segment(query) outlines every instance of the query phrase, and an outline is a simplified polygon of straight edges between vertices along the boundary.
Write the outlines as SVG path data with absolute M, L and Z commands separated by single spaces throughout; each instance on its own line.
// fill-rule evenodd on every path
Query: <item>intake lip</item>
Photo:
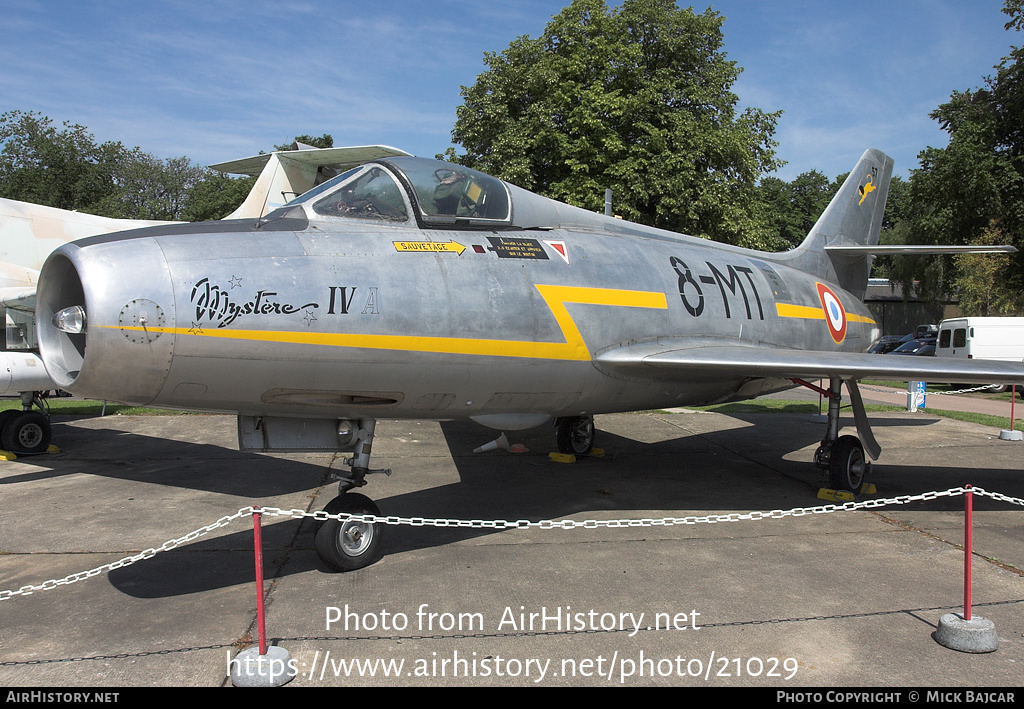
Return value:
M 150 403 L 160 392 L 169 372 L 174 346 L 175 305 L 167 264 L 157 240 L 152 238 L 136 238 L 128 240 L 100 240 L 84 247 L 78 242 L 66 244 L 52 253 L 40 272 L 36 300 L 36 324 L 41 358 L 51 379 L 59 388 L 90 398 L 140 405 Z
M 55 316 L 69 308 L 80 307 L 86 315 L 90 310 L 78 270 L 72 260 L 64 253 L 58 251 L 50 256 L 41 272 L 37 288 L 36 325 L 41 358 L 51 379 L 61 388 L 70 390 L 77 380 L 84 363 L 87 340 L 87 332 L 73 333 L 60 329 L 54 323 Z

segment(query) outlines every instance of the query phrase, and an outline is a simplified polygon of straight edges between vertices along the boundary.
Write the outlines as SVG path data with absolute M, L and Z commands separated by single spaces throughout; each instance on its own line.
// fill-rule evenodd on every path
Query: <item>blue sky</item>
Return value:
M 448 148 L 461 86 L 471 85 L 484 69 L 483 52 L 502 52 L 518 35 L 536 37 L 569 0 L 420 0 L 353 2 L 347 0 L 147 1 L 91 0 L 63 1 L 4 0 L 0 21 L 0 110 L 37 111 L 55 120 L 82 124 L 100 141 L 117 140 L 163 158 L 186 156 L 201 165 L 252 155 L 303 134 L 332 134 L 336 145 L 386 144 L 429 157 Z M 693 5 L 700 12 L 709 6 L 724 15 L 725 52 L 745 70 L 734 87 L 742 105 L 784 112 L 777 125 L 778 155 L 789 163 L 776 174 L 786 180 L 814 168 L 831 178 L 850 169 L 866 147 L 877 147 L 895 157 L 897 173 L 906 176 L 924 147 L 946 145 L 945 135 L 927 115 L 954 91 L 978 87 L 1021 36 L 1003 29 L 1002 0 L 722 1 Z

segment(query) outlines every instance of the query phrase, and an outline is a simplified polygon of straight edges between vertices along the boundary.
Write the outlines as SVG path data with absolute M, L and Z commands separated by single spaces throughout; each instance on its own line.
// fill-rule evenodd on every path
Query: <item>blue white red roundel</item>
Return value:
M 847 317 L 841 302 L 832 290 L 823 284 L 817 283 L 817 290 L 825 316 L 825 320 L 832 338 L 837 344 L 842 342 L 845 338 L 847 327 Z

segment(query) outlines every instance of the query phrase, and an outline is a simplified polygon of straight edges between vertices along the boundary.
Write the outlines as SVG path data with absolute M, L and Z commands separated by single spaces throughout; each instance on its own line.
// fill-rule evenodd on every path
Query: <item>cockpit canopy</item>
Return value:
M 508 186 L 502 181 L 475 170 L 442 161 L 411 157 L 401 157 L 378 160 L 350 170 L 308 191 L 288 205 L 304 204 L 311 206 L 313 212 L 322 216 L 375 220 L 396 223 L 409 221 L 412 215 L 423 227 L 483 227 L 498 228 L 512 225 L 512 200 Z

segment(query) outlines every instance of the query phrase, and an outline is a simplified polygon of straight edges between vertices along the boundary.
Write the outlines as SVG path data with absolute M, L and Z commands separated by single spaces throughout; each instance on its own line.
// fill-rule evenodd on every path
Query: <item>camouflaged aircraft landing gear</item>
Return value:
M 558 450 L 562 453 L 582 456 L 587 455 L 592 451 L 595 439 L 594 416 L 577 416 L 560 418 L 556 420 L 556 438 Z
M 856 493 L 860 492 L 871 469 L 867 454 L 876 459 L 880 450 L 870 430 L 856 383 L 851 380 L 846 382 L 850 397 L 860 438 L 850 435 L 839 436 L 842 380 L 834 376 L 830 381 L 829 389 L 825 390 L 801 380 L 792 381 L 817 391 L 828 399 L 827 431 L 814 455 L 814 464 L 828 476 L 831 489 Z
M 315 547 L 318 555 L 327 566 L 336 571 L 349 571 L 362 568 L 374 562 L 379 556 L 384 524 L 348 519 L 329 519 L 322 522 L 315 531 Z M 344 460 L 350 468 L 347 474 L 335 475 L 339 482 L 339 494 L 326 505 L 323 511 L 332 515 L 341 514 L 380 516 L 380 511 L 374 502 L 364 495 L 349 490 L 366 485 L 365 476 L 372 473 L 384 473 L 390 475 L 390 470 L 369 470 L 369 461 L 375 427 L 375 420 L 365 420 L 346 422 L 351 428 L 347 433 L 339 426 L 339 438 L 351 435 L 352 457 Z
M 11 453 L 26 455 L 33 455 L 47 451 L 52 438 L 52 430 L 48 415 L 43 412 L 43 403 L 37 392 L 24 392 L 21 397 L 23 410 L 14 409 L 0 412 L 0 448 Z M 36 406 L 39 410 L 33 410 Z

